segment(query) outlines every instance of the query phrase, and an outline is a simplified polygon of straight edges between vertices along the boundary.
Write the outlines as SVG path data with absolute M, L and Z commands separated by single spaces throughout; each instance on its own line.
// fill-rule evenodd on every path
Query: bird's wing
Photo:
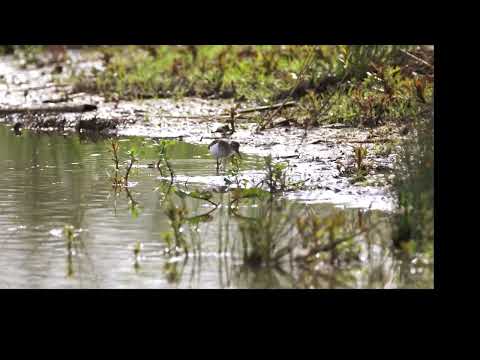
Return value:
M 218 138 L 217 140 L 215 140 L 208 145 L 208 149 L 212 148 L 211 147 L 219 142 Z

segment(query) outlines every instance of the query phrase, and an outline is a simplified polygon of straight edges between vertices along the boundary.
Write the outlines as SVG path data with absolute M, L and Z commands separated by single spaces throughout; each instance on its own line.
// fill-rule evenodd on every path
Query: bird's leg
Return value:
M 219 172 L 219 160 L 217 157 L 216 162 L 216 166 L 217 164 L 216 169 L 216 173 L 218 176 Z

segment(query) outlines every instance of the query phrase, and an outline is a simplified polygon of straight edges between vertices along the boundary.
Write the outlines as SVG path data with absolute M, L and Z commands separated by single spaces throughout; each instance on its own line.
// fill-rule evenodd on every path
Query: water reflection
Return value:
M 426 259 L 407 259 L 394 254 L 389 245 L 389 231 L 386 214 L 378 211 L 353 210 L 341 211 L 330 205 L 308 206 L 285 200 L 270 200 L 268 194 L 232 191 L 225 185 L 213 186 L 187 181 L 171 184 L 168 178 L 163 181 L 156 167 L 149 168 L 148 164 L 158 162 L 158 150 L 154 141 L 140 138 L 119 138 L 121 160 L 128 160 L 126 152 L 132 146 L 142 147 L 144 153 L 130 175 L 131 187 L 112 187 L 111 175 L 114 171 L 109 139 L 34 133 L 24 130 L 17 136 L 8 126 L 0 126 L 0 287 L 36 288 L 267 288 L 432 287 L 433 265 Z M 209 157 L 207 146 L 196 146 L 180 141 L 169 149 L 169 160 L 177 178 L 192 178 L 196 176 L 215 176 L 215 161 Z M 240 170 L 261 169 L 262 160 L 246 156 Z M 329 248 L 329 243 L 356 233 L 362 233 Z M 295 246 L 302 237 L 301 229 L 310 240 L 302 247 Z M 303 229 L 299 219 L 313 221 Z M 226 173 L 215 179 L 220 182 Z M 318 224 L 311 219 L 320 219 Z

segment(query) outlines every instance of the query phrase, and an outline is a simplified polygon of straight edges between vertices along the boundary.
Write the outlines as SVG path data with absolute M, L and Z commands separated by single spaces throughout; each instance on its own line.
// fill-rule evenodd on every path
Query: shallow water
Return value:
M 209 156 L 207 146 L 178 142 L 168 152 L 176 177 L 175 185 L 185 191 L 208 190 L 213 193 L 212 201 L 220 205 L 216 209 L 210 202 L 176 195 L 175 206 L 184 205 L 188 220 L 179 229 L 190 245 L 188 256 L 181 250 L 175 255 L 165 239 L 172 230 L 168 217 L 164 190 L 167 184 L 156 169 L 146 166 L 157 160 L 152 139 L 125 137 L 120 139 L 121 159 L 127 160 L 126 151 L 134 142 L 147 150 L 130 175 L 130 190 L 115 192 L 109 177 L 113 170 L 108 140 L 81 139 L 77 136 L 50 135 L 24 131 L 16 137 L 10 126 L 0 125 L 0 288 L 338 288 L 360 288 L 433 287 L 433 270 L 431 264 L 419 257 L 407 260 L 396 257 L 389 245 L 388 213 L 363 209 L 345 209 L 326 203 L 308 205 L 295 200 L 281 199 L 281 210 L 266 209 L 265 203 L 254 199 L 240 203 L 235 214 L 228 210 L 233 197 L 232 192 L 225 192 L 225 174 L 215 175 L 215 160 Z M 286 241 L 293 235 L 295 215 L 306 210 L 327 216 L 340 211 L 345 214 L 352 229 L 356 227 L 360 217 L 365 216 L 363 221 L 382 225 L 370 236 L 357 239 L 358 259 L 335 263 L 323 260 L 310 266 L 299 266 L 288 260 L 278 266 L 254 266 L 246 263 L 243 255 L 241 229 L 245 229 L 245 222 L 268 216 L 278 219 L 278 236 Z M 262 175 L 263 159 L 245 155 L 241 168 L 244 176 L 257 177 Z M 75 242 L 69 242 L 64 234 L 65 224 L 75 227 Z

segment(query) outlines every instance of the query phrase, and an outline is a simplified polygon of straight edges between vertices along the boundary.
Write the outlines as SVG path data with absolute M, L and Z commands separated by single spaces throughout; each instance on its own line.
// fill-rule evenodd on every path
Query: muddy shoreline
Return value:
M 232 105 L 228 100 L 209 100 L 193 98 L 106 102 L 103 97 L 80 92 L 65 82 L 74 71 L 101 70 L 102 65 L 94 53 L 70 50 L 70 63 L 64 66 L 60 74 L 54 64 L 41 67 L 22 67 L 10 56 L 0 57 L 0 109 L 24 106 L 44 106 L 49 103 L 64 104 L 89 104 L 97 106 L 97 110 L 79 113 L 37 114 L 17 114 L 0 116 L 0 121 L 12 125 L 20 123 L 26 128 L 37 131 L 60 131 L 70 134 L 77 132 L 100 132 L 108 136 L 137 136 L 159 138 L 177 138 L 192 144 L 205 145 L 221 135 L 213 131 L 226 124 L 219 116 Z M 241 143 L 241 152 L 249 155 L 262 156 L 270 155 L 275 159 L 289 162 L 292 180 L 306 181 L 304 189 L 286 194 L 288 198 L 310 203 L 326 202 L 351 207 L 379 209 L 388 211 L 393 209 L 393 200 L 388 192 L 388 182 L 395 157 L 394 153 L 383 155 L 374 152 L 374 146 L 399 137 L 395 132 L 380 136 L 381 128 L 375 130 L 349 127 L 336 124 L 309 129 L 307 133 L 302 129 L 289 126 L 283 126 L 267 129 L 259 133 L 255 131 L 257 124 L 237 119 L 235 132 L 230 138 Z M 368 150 L 366 160 L 370 170 L 361 184 L 351 184 L 351 177 L 342 174 L 353 162 L 353 148 L 360 144 Z M 249 107 L 253 104 L 241 104 L 240 108 Z

